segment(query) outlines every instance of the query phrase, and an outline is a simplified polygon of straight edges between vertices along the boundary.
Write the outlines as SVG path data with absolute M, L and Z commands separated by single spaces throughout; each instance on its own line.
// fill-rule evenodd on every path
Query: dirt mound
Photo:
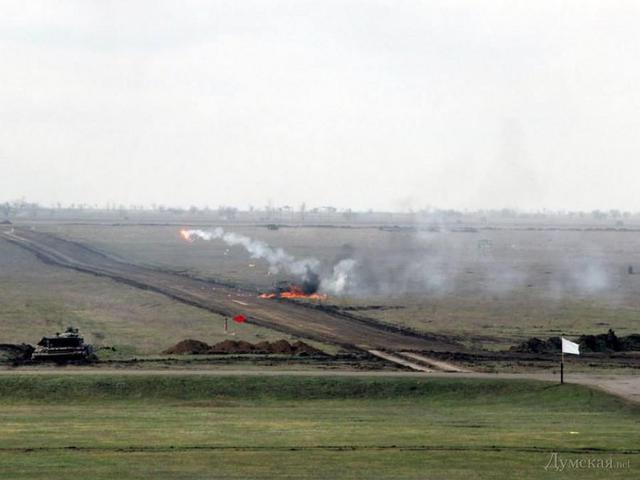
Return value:
M 177 344 L 164 351 L 163 353 L 168 354 L 176 354 L 180 355 L 195 354 L 203 354 L 209 352 L 209 345 L 203 342 L 196 340 L 191 339 L 187 339 L 177 343 Z
M 284 340 L 278 340 L 270 344 L 271 349 L 270 353 L 279 354 L 294 354 L 294 349 L 288 341 Z
M 623 351 L 623 343 L 622 339 L 618 338 L 613 330 L 610 329 L 606 334 L 594 335 L 584 335 L 579 338 L 578 342 L 584 351 L 598 352 L 619 351 Z
M 244 341 L 225 340 L 214 345 L 210 347 L 207 353 L 220 353 L 224 354 L 229 353 L 253 353 L 255 347 L 251 343 Z
M 640 351 L 640 334 L 634 334 L 619 338 L 611 328 L 607 333 L 596 335 L 584 335 L 580 336 L 577 342 L 580 346 L 580 352 L 615 352 Z M 510 348 L 511 351 L 531 353 L 549 353 L 560 352 L 561 348 L 561 342 L 560 337 L 550 337 L 546 341 L 534 337 L 516 346 Z
M 528 353 L 548 353 L 559 352 L 561 347 L 561 342 L 560 337 L 550 337 L 547 341 L 534 337 L 533 337 L 518 345 L 513 347 L 509 350 L 514 351 Z
M 640 351 L 640 334 L 632 334 L 622 338 L 624 351 Z
M 295 352 L 295 355 L 299 355 L 303 356 L 310 355 L 324 355 L 324 352 L 309 345 L 301 341 L 298 341 L 294 343 L 293 342 L 292 346 Z
M 201 341 L 188 339 L 180 342 L 163 352 L 166 354 L 176 354 L 180 355 L 197 354 L 274 354 L 303 356 L 320 355 L 326 355 L 321 351 L 301 341 L 297 341 L 292 344 L 283 339 L 272 342 L 264 341 L 253 344 L 246 341 L 226 340 L 211 346 Z
M 263 341 L 256 343 L 254 346 L 254 353 L 259 353 L 264 354 L 271 353 L 271 343 L 267 341 Z
M 34 350 L 33 346 L 26 344 L 0 344 L 0 362 L 22 363 L 29 361 Z

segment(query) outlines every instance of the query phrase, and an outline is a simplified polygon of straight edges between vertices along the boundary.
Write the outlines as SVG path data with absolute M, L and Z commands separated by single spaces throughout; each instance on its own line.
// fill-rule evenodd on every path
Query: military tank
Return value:
M 79 333 L 78 329 L 70 326 L 66 329 L 64 333 L 57 333 L 52 337 L 43 337 L 38 343 L 32 355 L 32 361 L 47 361 L 60 363 L 71 362 L 87 362 L 94 359 L 94 355 L 92 346 L 84 343 L 84 339 Z

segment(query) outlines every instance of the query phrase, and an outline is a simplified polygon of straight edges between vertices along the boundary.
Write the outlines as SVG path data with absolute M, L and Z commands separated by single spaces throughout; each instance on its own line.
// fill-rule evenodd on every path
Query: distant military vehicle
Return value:
M 32 361 L 48 361 L 60 363 L 74 361 L 87 362 L 94 359 L 93 349 L 92 346 L 84 343 L 84 338 L 80 336 L 78 329 L 70 326 L 63 334 L 58 333 L 53 337 L 43 337 L 38 343 L 32 355 Z

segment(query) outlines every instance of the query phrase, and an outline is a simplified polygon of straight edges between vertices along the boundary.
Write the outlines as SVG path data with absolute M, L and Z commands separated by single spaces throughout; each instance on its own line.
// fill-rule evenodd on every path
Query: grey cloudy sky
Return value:
M 303 1 L 4 1 L 0 2 L 0 201 L 22 197 L 43 203 L 96 202 L 263 206 L 267 203 L 389 209 L 423 208 L 428 205 L 450 208 L 616 208 L 640 210 L 640 2 L 609 1 Z

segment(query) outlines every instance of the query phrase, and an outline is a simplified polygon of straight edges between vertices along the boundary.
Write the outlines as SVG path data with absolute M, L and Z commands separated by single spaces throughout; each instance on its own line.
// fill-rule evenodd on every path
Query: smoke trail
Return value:
M 308 294 L 313 293 L 319 289 L 334 294 L 344 293 L 352 282 L 353 268 L 356 262 L 352 260 L 343 260 L 334 266 L 332 272 L 327 278 L 323 278 L 318 272 L 322 268 L 321 263 L 318 259 L 310 257 L 301 259 L 297 259 L 280 248 L 274 248 L 262 241 L 253 239 L 247 236 L 225 231 L 219 227 L 211 231 L 197 230 L 182 230 L 181 235 L 188 240 L 198 238 L 209 241 L 219 239 L 231 246 L 241 245 L 254 259 L 264 259 L 269 265 L 269 273 L 276 274 L 283 271 L 296 276 L 302 279 L 304 292 Z

